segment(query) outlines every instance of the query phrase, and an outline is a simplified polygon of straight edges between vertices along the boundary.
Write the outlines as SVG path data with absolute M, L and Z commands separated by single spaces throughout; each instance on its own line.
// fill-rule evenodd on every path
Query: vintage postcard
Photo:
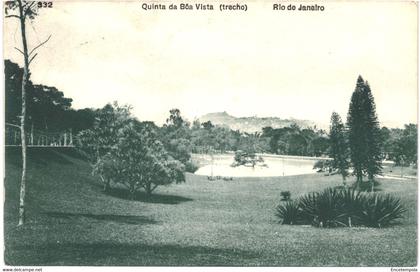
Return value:
M 386 271 L 417 271 L 417 207 L 418 3 L 406 1 L 131 1 L 36 1 L 14 0 L 3 2 L 3 42 L 4 100 L 2 104 L 4 169 L 3 200 L 3 271 L 31 271 L 90 270 L 118 266 L 129 270 L 156 267 L 269 267 L 296 271 L 337 267 L 349 271 L 353 268 L 379 267 Z

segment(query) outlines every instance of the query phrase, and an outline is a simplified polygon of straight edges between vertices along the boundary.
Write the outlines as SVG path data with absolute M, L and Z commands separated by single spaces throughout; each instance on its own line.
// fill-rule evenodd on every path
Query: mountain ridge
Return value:
M 293 124 L 295 124 L 303 128 L 313 127 L 317 125 L 315 122 L 308 120 L 295 119 L 295 118 L 284 119 L 277 117 L 259 117 L 255 116 L 245 117 L 236 117 L 227 113 L 226 110 L 222 112 L 218 112 L 208 113 L 197 118 L 202 122 L 210 121 L 212 124 L 227 127 L 231 129 L 249 133 L 258 132 L 262 130 L 262 128 L 267 127 L 278 128 L 287 127 Z

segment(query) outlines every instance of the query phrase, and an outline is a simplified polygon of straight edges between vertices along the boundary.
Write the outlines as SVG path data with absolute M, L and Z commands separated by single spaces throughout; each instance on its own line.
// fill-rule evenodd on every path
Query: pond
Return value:
M 244 166 L 233 167 L 230 165 L 234 162 L 233 155 L 213 155 L 213 164 L 210 155 L 196 155 L 195 159 L 199 160 L 202 166 L 194 173 L 198 175 L 230 177 L 259 177 L 282 176 L 286 176 L 306 174 L 315 173 L 313 166 L 317 159 L 310 159 L 292 158 L 288 156 L 283 157 L 279 156 L 263 156 L 264 162 L 267 166 L 254 166 L 256 167 Z

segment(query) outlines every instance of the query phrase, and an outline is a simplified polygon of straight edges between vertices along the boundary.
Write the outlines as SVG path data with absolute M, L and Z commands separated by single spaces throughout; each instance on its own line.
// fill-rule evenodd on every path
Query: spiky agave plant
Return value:
M 375 227 L 379 228 L 388 226 L 397 220 L 403 217 L 403 215 L 406 211 L 405 207 L 402 205 L 401 200 L 393 196 L 388 194 L 384 195 L 378 194 L 367 194 L 363 196 L 362 204 L 361 219 L 362 224 L 369 227 Z
M 339 189 L 328 188 L 320 193 L 314 193 L 308 194 L 302 197 L 300 201 L 300 206 L 305 217 L 312 220 L 313 224 L 320 227 L 326 227 L 347 226 L 343 222 L 346 217 L 343 207 L 343 203 L 341 194 Z
M 363 203 L 364 195 L 365 194 L 354 188 L 347 188 L 340 191 L 343 204 L 342 206 L 343 210 L 343 214 L 345 214 L 345 217 L 343 223 L 350 227 L 360 225 L 362 224 L 361 219 L 361 213 L 363 209 Z
M 276 216 L 280 218 L 282 224 L 288 224 L 293 225 L 302 223 L 301 211 L 299 205 L 299 203 L 295 201 L 288 201 L 282 204 L 281 204 L 276 207 Z

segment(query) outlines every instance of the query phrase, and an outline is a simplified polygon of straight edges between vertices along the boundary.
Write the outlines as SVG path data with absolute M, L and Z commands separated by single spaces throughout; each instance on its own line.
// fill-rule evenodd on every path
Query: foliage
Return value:
M 184 165 L 180 162 L 172 158 L 164 148 L 162 143 L 156 137 L 156 133 L 148 127 L 132 119 L 130 123 L 119 130 L 117 136 L 118 141 L 109 152 L 106 156 L 109 156 L 114 163 L 113 167 L 118 169 L 108 172 L 112 175 L 108 178 L 118 183 L 125 185 L 129 190 L 132 197 L 138 189 L 143 188 L 149 196 L 159 185 L 166 185 L 175 182 L 177 183 L 185 181 L 184 172 Z
M 24 0 L 20 1 L 18 0 L 14 0 L 12 1 L 5 1 L 5 15 L 14 15 L 13 11 L 17 10 L 19 6 L 19 4 L 22 5 L 22 14 L 24 14 L 25 19 L 28 18 L 33 21 L 38 14 L 38 5 L 34 4 L 37 2 Z
M 368 83 L 364 81 L 362 77 L 358 76 L 357 82 L 355 90 L 352 95 L 347 118 L 347 124 L 349 131 L 349 143 L 351 156 L 350 156 L 353 168 L 358 182 L 361 183 L 363 179 L 363 175 L 367 174 L 370 181 L 372 181 L 375 175 L 380 174 L 382 169 L 381 160 L 381 136 L 378 119 L 376 113 L 374 100 Z
M 417 124 L 409 124 L 405 126 L 400 137 L 394 141 L 393 148 L 393 157 L 395 161 L 396 165 L 403 166 L 407 166 L 411 164 L 417 165 Z
M 290 200 L 291 196 L 291 195 L 290 191 L 283 191 L 281 192 L 280 193 L 281 197 L 282 195 L 282 199 L 280 200 L 285 201 L 286 201 Z
M 106 155 L 117 142 L 119 130 L 128 125 L 132 119 L 129 106 L 119 106 L 117 102 L 112 103 L 114 104 L 108 104 L 95 112 L 95 117 L 93 127 L 89 129 L 81 131 L 77 136 L 78 141 L 76 142 L 77 147 L 85 152 L 92 163 L 95 164 L 102 156 Z
M 344 126 L 339 115 L 335 112 L 333 112 L 331 117 L 330 134 L 329 132 L 330 143 L 329 156 L 333 159 L 331 163 L 331 168 L 338 171 L 341 175 L 344 183 L 346 178 L 348 175 L 349 163 L 350 165 L 349 158 L 349 153 L 347 140 L 346 138 Z
M 328 188 L 321 192 L 308 193 L 303 196 L 297 201 L 292 203 L 280 204 L 277 208 L 276 216 L 283 218 L 283 224 L 299 223 L 302 224 L 311 224 L 320 227 L 357 226 L 377 227 L 379 228 L 388 226 L 397 220 L 401 218 L 406 210 L 399 199 L 389 194 L 384 195 L 373 193 L 366 193 L 350 188 L 339 189 L 335 188 Z
M 99 158 L 93 165 L 92 170 L 92 174 L 96 175 L 100 177 L 103 183 L 104 188 L 102 189 L 105 191 L 110 191 L 110 184 L 113 180 L 116 184 L 122 177 L 123 179 L 122 171 L 124 171 L 124 165 L 120 165 L 124 162 L 117 160 L 115 160 L 109 153 L 104 156 Z
M 280 219 L 282 224 L 290 224 L 288 225 L 300 224 L 302 216 L 301 215 L 302 212 L 297 201 L 288 201 L 285 203 L 277 206 L 276 209 L 276 216 Z
M 257 155 L 254 153 L 250 153 L 245 151 L 239 150 L 235 152 L 234 158 L 234 162 L 232 165 L 232 167 L 242 166 L 240 165 L 255 167 L 258 163 L 262 164 L 264 161 L 262 157 Z
M 82 131 L 78 136 L 79 141 L 78 145 L 89 157 L 93 166 L 93 173 L 101 177 L 104 184 L 104 189 L 108 191 L 111 182 L 121 184 L 127 187 L 132 197 L 134 197 L 134 193 L 141 188 L 145 190 L 149 196 L 158 186 L 181 182 L 185 180 L 184 174 L 185 168 L 184 164 L 171 156 L 159 139 L 159 128 L 152 122 L 140 122 L 131 116 L 130 110 L 130 106 L 119 106 L 116 102 L 113 105 L 109 104 L 96 112 L 95 121 L 93 128 L 88 130 Z
M 303 216 L 308 219 L 311 219 L 311 223 L 317 226 L 322 227 L 330 227 L 343 226 L 342 222 L 345 215 L 343 212 L 342 205 L 343 205 L 341 196 L 339 191 L 335 189 L 329 188 L 319 193 L 311 193 L 304 196 L 300 199 L 300 207 L 301 207 Z
M 394 221 L 403 217 L 403 215 L 406 211 L 406 210 L 401 203 L 400 199 L 397 198 L 388 194 L 386 195 L 381 195 L 377 194 L 369 195 L 365 194 L 362 198 L 360 217 L 361 222 L 366 226 L 371 227 L 379 227 L 377 228 L 385 227 L 389 225 Z
M 195 173 L 198 169 L 199 167 L 191 161 L 189 161 L 185 163 L 185 171 L 191 173 Z
M 316 171 L 321 172 L 326 172 L 331 173 L 333 169 L 332 168 L 332 162 L 329 160 L 319 160 L 314 163 L 313 169 L 319 169 Z
M 35 85 L 29 80 L 27 84 L 26 102 L 28 117 L 25 122 L 35 129 L 53 132 L 59 131 L 72 130 L 75 134 L 82 130 L 91 128 L 93 124 L 95 111 L 91 109 L 82 109 L 78 110 L 72 109 L 72 99 L 65 97 L 63 92 L 54 87 L 42 85 Z M 21 85 L 23 73 L 23 69 L 9 60 L 4 60 L 5 82 L 5 120 L 9 123 L 16 124 L 20 122 L 21 106 Z
M 329 146 L 327 136 L 323 130 L 318 130 L 315 128 L 301 128 L 295 124 L 293 124 L 288 127 L 278 128 L 267 127 L 263 128 L 262 139 L 267 139 L 267 151 L 277 154 L 308 156 L 320 156 L 326 154 Z

